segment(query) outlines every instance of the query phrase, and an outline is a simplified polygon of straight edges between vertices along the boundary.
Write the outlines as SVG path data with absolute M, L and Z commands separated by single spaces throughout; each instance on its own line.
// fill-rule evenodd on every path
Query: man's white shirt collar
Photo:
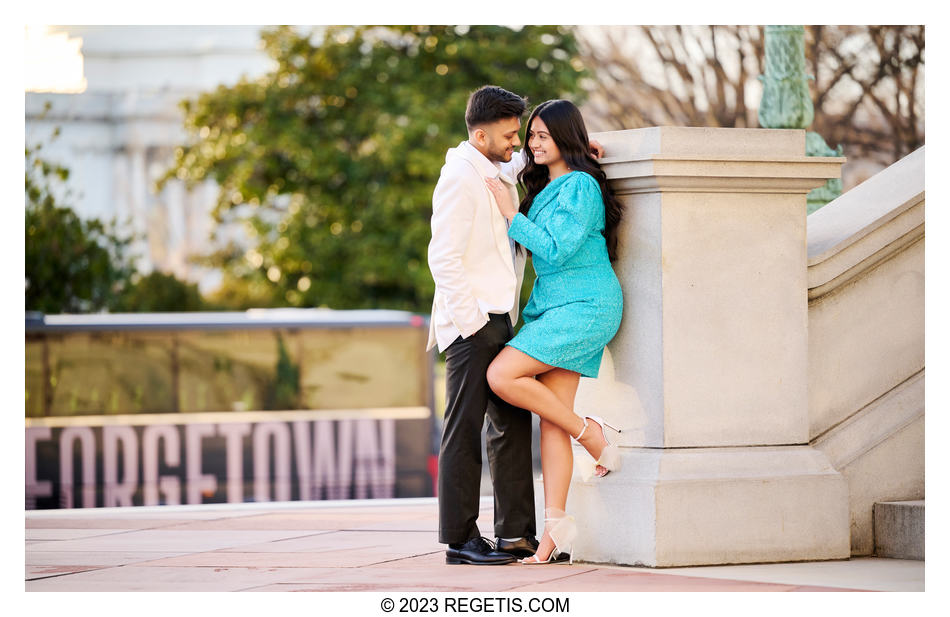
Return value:
M 498 178 L 511 185 L 516 184 L 514 180 L 509 176 L 501 171 L 501 164 L 496 162 L 492 162 L 473 145 L 467 139 L 460 144 L 461 154 L 467 159 L 476 165 L 477 170 L 487 177 Z

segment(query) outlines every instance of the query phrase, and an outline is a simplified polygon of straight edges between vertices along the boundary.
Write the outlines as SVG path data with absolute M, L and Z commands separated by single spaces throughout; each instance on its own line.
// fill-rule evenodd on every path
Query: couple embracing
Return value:
M 589 138 L 578 108 L 564 99 L 544 102 L 531 111 L 526 128 L 526 149 L 515 153 L 526 105 L 524 98 L 496 86 L 484 86 L 470 95 L 465 116 L 469 139 L 448 151 L 434 195 L 428 261 L 435 284 L 428 348 L 436 346 L 446 356 L 446 404 L 439 458 L 439 542 L 447 545 L 446 564 L 504 565 L 521 558 L 523 564 L 570 562 L 577 523 L 565 511 L 573 466 L 572 437 L 591 455 L 593 475 L 599 478 L 620 467 L 617 445 L 609 442 L 603 419 L 574 413 L 574 400 L 580 376 L 597 377 L 604 347 L 619 330 L 623 295 L 610 263 L 616 257 L 617 229 L 622 209 L 595 157 L 603 156 L 603 148 Z M 494 495 L 495 543 L 482 537 L 477 526 L 481 472 L 481 432 L 488 414 L 486 444 Z M 536 539 L 531 448 L 532 412 L 540 417 L 540 441 L 545 511 L 543 537 Z M 523 314 L 524 326 L 515 334 L 525 262 L 530 253 L 537 277 Z M 520 181 L 526 192 L 519 204 L 517 185 Z

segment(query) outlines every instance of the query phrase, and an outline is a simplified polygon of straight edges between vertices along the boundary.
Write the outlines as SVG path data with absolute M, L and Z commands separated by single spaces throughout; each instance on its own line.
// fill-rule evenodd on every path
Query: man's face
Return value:
M 511 160 L 514 148 L 522 145 L 518 135 L 521 124 L 520 118 L 512 117 L 499 120 L 476 129 L 476 138 L 479 149 L 488 159 L 494 162 L 507 162 Z

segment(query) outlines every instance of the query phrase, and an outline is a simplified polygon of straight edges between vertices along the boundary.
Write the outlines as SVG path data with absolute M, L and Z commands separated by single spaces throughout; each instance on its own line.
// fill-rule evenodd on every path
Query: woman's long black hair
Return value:
M 590 154 L 589 137 L 579 109 L 570 101 L 558 99 L 539 104 L 530 114 L 526 133 L 530 133 L 534 118 L 540 116 L 570 170 L 586 172 L 596 179 L 600 186 L 605 210 L 605 227 L 604 234 L 610 260 L 615 261 L 617 257 L 617 230 L 623 211 L 623 206 L 607 185 L 606 176 L 596 159 Z M 518 178 L 525 188 L 525 196 L 521 202 L 519 211 L 527 216 L 535 196 L 549 183 L 549 171 L 546 165 L 536 164 L 526 135 L 524 153 L 528 161 Z

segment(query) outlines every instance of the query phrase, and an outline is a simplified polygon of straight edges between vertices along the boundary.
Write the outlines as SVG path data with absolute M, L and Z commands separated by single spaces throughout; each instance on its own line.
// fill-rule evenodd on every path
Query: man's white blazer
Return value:
M 448 150 L 440 178 L 433 194 L 432 237 L 428 249 L 428 263 L 435 285 L 427 351 L 436 345 L 441 353 L 460 336 L 466 339 L 487 323 L 489 313 L 510 313 L 512 325 L 516 323 L 519 312 L 519 301 L 525 263 L 524 250 L 512 255 L 512 247 L 507 234 L 508 226 L 485 182 L 484 177 L 498 177 L 508 188 L 514 203 L 518 203 L 516 177 L 524 165 L 522 153 L 517 151 L 509 163 L 494 164 L 466 140 L 458 146 Z

